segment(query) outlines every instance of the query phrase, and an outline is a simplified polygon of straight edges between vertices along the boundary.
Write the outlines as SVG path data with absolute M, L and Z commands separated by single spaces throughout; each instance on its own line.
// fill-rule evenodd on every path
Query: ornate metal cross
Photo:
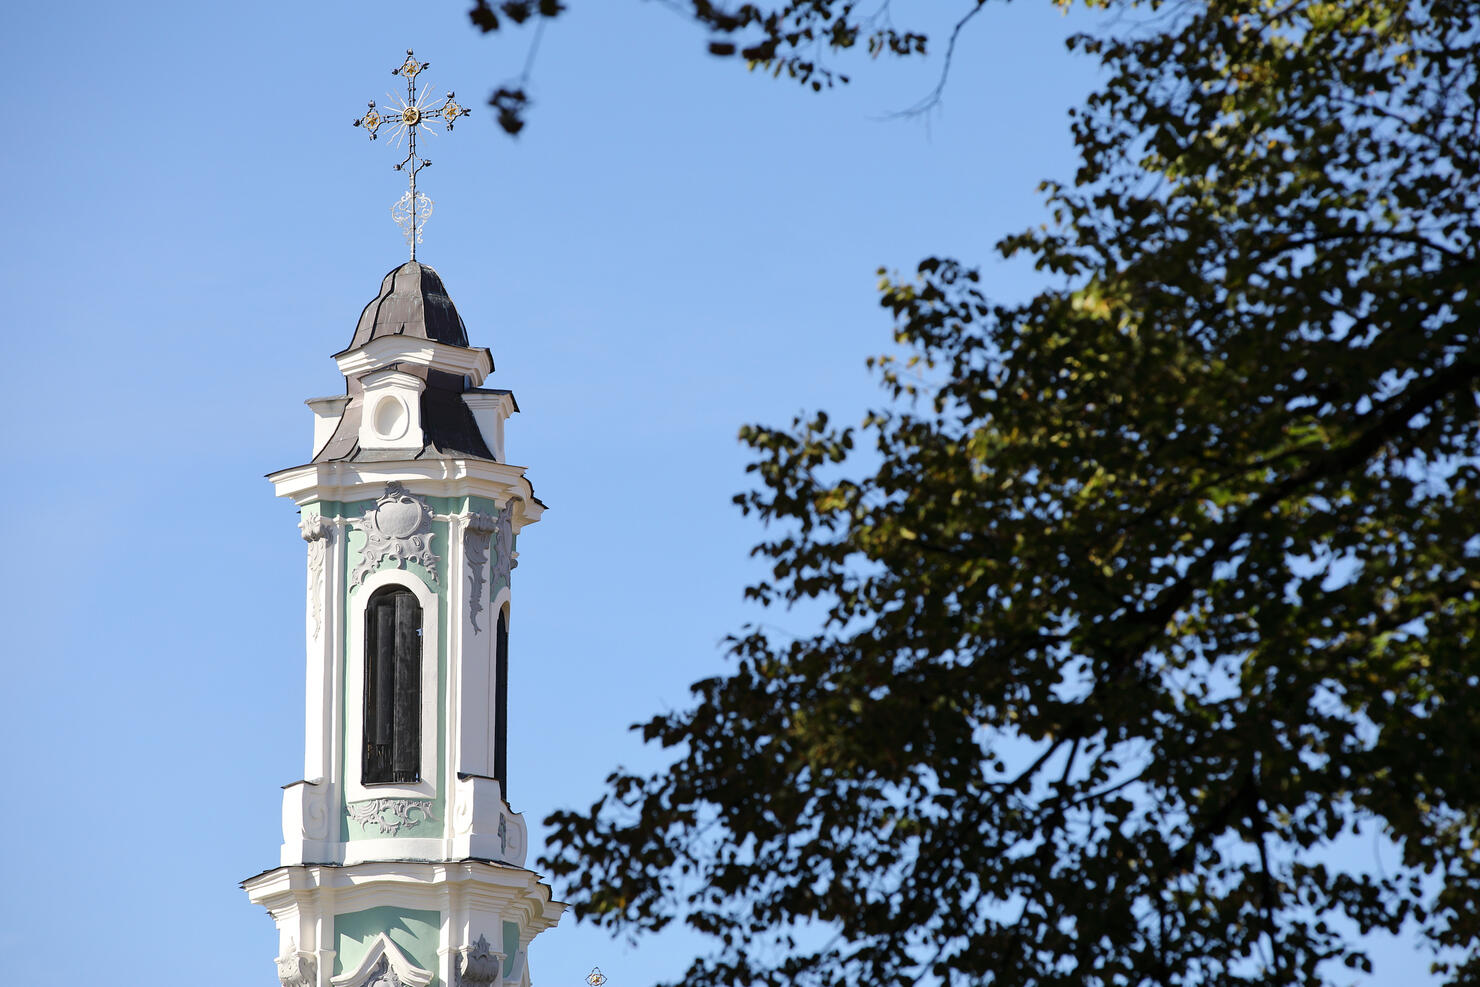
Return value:
M 372 100 L 366 113 L 353 121 L 353 126 L 365 128 L 371 140 L 377 140 L 379 128 L 386 125 L 397 147 L 407 144 L 407 157 L 394 166 L 395 170 L 409 172 L 409 188 L 392 208 L 392 218 L 402 229 L 409 246 L 411 259 L 416 260 L 416 245 L 422 241 L 422 228 L 432 211 L 433 201 L 417 189 L 418 172 L 433 163 L 417 154 L 417 133 L 425 127 L 428 135 L 436 135 L 431 125 L 440 121 L 447 131 L 451 131 L 456 120 L 470 113 L 469 109 L 458 104 L 450 90 L 440 102 L 431 102 L 429 85 L 423 85 L 418 91 L 416 80 L 418 75 L 429 68 L 429 63 L 418 62 L 409 48 L 405 61 L 391 73 L 401 76 L 407 85 L 405 98 L 387 93 L 387 100 L 396 105 L 382 112 Z

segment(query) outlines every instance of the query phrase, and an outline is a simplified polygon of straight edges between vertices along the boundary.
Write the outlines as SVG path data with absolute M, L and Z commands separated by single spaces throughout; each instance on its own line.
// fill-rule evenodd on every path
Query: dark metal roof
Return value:
M 436 272 L 431 267 L 412 260 L 384 276 L 379 295 L 366 306 L 362 313 L 349 349 L 355 349 L 375 338 L 392 335 L 406 335 L 464 347 L 469 345 L 465 326 Z
M 401 335 L 423 338 L 461 347 L 469 347 L 465 326 L 434 269 L 412 260 L 385 275 L 378 297 L 364 308 L 349 351 L 382 336 Z M 398 364 L 395 368 L 427 381 L 420 402 L 421 422 L 426 444 L 409 458 L 468 458 L 495 459 L 461 395 L 473 390 L 465 377 L 410 364 Z M 312 461 L 370 461 L 408 458 L 405 451 L 362 450 L 357 442 L 363 410 L 363 386 L 357 377 L 346 378 L 348 401 L 335 432 Z

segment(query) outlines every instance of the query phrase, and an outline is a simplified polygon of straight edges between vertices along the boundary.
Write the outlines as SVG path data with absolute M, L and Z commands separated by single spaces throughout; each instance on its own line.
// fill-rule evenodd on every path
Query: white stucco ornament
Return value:
M 350 818 L 368 829 L 394 836 L 401 828 L 414 826 L 421 822 L 432 821 L 431 801 L 389 798 L 378 798 L 370 801 L 349 803 L 347 809 Z
M 312 954 L 299 951 L 295 941 L 290 938 L 286 952 L 276 959 L 278 975 L 282 987 L 317 987 L 317 960 Z
M 476 941 L 462 950 L 454 967 L 455 987 L 490 987 L 499 980 L 503 954 L 493 950 L 486 937 L 480 934 Z
M 478 622 L 478 616 L 483 610 L 484 571 L 488 561 L 487 551 L 489 538 L 496 530 L 497 521 L 493 516 L 482 513 L 472 513 L 467 518 L 464 539 L 464 551 L 469 581 L 469 617 L 474 634 L 480 633 L 482 629 Z
M 301 518 L 299 527 L 303 538 L 308 544 L 308 606 L 312 622 L 311 639 L 318 640 L 322 630 L 322 619 L 325 560 L 329 540 L 333 534 L 333 527 L 318 516 L 309 515 Z
M 433 972 L 416 967 L 383 931 L 375 937 L 360 964 L 355 968 L 332 978 L 330 982 L 334 987 L 427 987 L 434 978 Z
M 409 561 L 426 567 L 433 585 L 437 582 L 437 565 L 439 558 L 431 549 L 433 510 L 424 499 L 408 492 L 401 483 L 392 481 L 386 485 L 385 492 L 365 513 L 361 525 L 366 537 L 361 560 L 352 574 L 352 584 L 360 586 L 366 577 L 388 561 L 404 569 Z
M 523 508 L 523 498 L 513 497 L 508 500 L 499 512 L 494 532 L 494 548 L 496 556 L 492 579 L 493 584 L 508 583 L 512 569 L 517 567 L 517 558 L 513 549 L 514 539 L 513 519 L 516 506 Z

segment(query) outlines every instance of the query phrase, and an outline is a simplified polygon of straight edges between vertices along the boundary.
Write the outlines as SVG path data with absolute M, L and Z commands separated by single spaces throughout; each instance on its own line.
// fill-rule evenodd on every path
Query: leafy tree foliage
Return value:
M 863 44 L 869 55 L 922 55 L 926 49 L 926 37 L 922 32 L 897 29 L 890 18 L 888 0 L 867 15 L 859 13 L 856 0 L 794 0 L 772 7 L 746 2 L 733 5 L 717 4 L 709 0 L 663 0 L 664 4 L 688 16 L 712 34 L 707 50 L 718 57 L 738 56 L 749 65 L 767 67 L 775 77 L 783 75 L 817 91 L 850 81 L 847 75 L 826 66 L 816 52 L 840 53 Z M 564 0 L 477 0 L 468 17 L 484 34 L 529 23 L 540 25 L 566 11 Z M 489 99 L 499 125 L 511 136 L 521 132 L 530 100 L 525 88 L 529 81 L 529 65 L 517 80 L 500 86 Z M 985 5 L 985 0 L 975 0 L 964 21 Z
M 556 812 L 548 867 L 567 882 L 581 916 L 618 930 L 653 930 L 677 919 L 716 938 L 684 979 L 692 987 L 750 984 L 1322 984 L 1369 966 L 1359 934 L 1378 928 L 1424 938 L 1453 983 L 1480 981 L 1480 791 L 1469 762 L 1480 747 L 1480 582 L 1476 222 L 1480 209 L 1480 9 L 1473 0 L 1217 0 L 1166 4 L 1108 0 L 1116 27 L 1074 44 L 1103 63 L 1106 82 L 1071 121 L 1081 161 L 1072 184 L 1044 186 L 1054 223 L 1002 241 L 1002 254 L 1032 256 L 1056 286 L 1019 305 L 985 298 L 970 267 L 938 258 L 881 287 L 902 350 L 873 362 L 890 400 L 856 429 L 834 427 L 823 413 L 784 428 L 746 427 L 760 488 L 737 499 L 775 534 L 755 550 L 772 562 L 772 577 L 748 592 L 766 606 L 809 601 L 827 614 L 814 636 L 781 642 L 756 629 L 733 639 L 733 673 L 695 684 L 693 706 L 640 727 L 674 756 L 670 771 L 612 775 L 608 794 L 585 812 Z M 855 44 L 916 53 L 926 39 L 880 26 L 843 0 L 723 6 L 696 0 L 684 7 L 729 50 L 812 84 L 827 82 L 801 52 Z M 1370 861 L 1378 835 L 1394 848 L 1385 867 Z

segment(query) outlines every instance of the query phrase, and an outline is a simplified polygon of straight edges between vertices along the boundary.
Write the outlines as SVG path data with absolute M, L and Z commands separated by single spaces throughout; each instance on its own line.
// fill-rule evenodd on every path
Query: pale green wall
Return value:
M 433 910 L 408 909 L 392 906 L 382 906 L 335 916 L 336 953 L 334 958 L 333 975 L 338 976 L 348 970 L 354 970 L 363 960 L 374 938 L 383 931 L 408 959 L 422 969 L 436 972 L 440 932 L 440 912 Z M 440 978 L 435 978 L 432 985 L 440 984 Z
M 445 773 L 449 651 L 451 620 L 448 603 L 448 590 L 451 579 L 466 578 L 466 573 L 452 573 L 448 568 L 450 549 L 447 522 L 434 521 L 431 549 L 439 558 L 439 578 L 434 588 L 439 611 L 437 670 L 437 737 L 429 739 L 436 744 L 438 796 L 431 802 L 431 819 L 398 829 L 395 838 L 438 837 L 443 834 L 447 799 L 439 784 Z M 363 716 L 363 696 L 348 696 L 348 660 L 363 661 L 363 656 L 349 656 L 348 622 L 352 600 L 361 590 L 350 586 L 349 577 L 362 558 L 366 536 L 357 526 L 344 529 L 348 532 L 341 584 L 349 588 L 345 597 L 335 602 L 345 631 L 339 656 L 342 706 L 347 730 L 350 716 Z M 427 501 L 436 515 L 453 515 L 475 512 L 497 514 L 495 503 L 480 497 L 427 497 Z M 326 502 L 305 506 L 304 511 L 358 522 L 375 503 L 375 499 L 352 502 Z M 341 831 L 347 839 L 389 838 L 390 834 L 368 829 L 350 818 L 346 799 L 341 798 Z M 346 779 L 360 768 L 355 752 L 351 752 L 346 737 L 341 737 L 342 759 L 339 776 Z M 417 563 L 406 563 L 405 570 L 432 587 L 428 571 Z M 494 586 L 490 599 L 500 587 Z M 495 555 L 490 545 L 490 559 Z
M 503 972 L 503 979 L 514 979 L 518 977 L 524 961 L 524 956 L 519 953 L 519 928 L 517 923 L 506 921 L 502 923 L 503 951 L 505 958 Z

